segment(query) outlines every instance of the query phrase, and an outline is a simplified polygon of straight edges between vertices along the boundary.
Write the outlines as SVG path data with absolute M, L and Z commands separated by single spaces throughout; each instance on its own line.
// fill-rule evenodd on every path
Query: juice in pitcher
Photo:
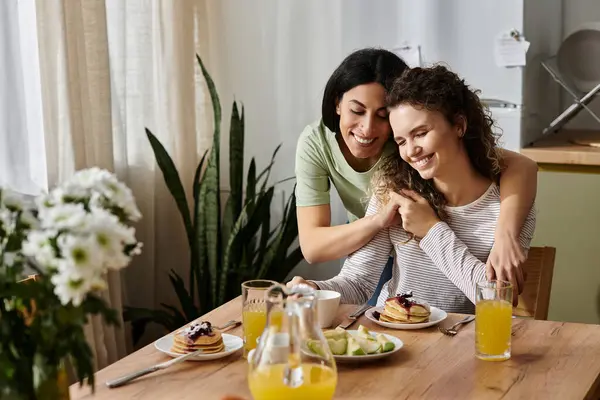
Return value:
M 511 354 L 512 301 L 512 286 L 507 293 L 507 288 L 504 284 L 496 286 L 490 287 L 491 284 L 497 285 L 496 281 L 485 283 L 489 286 L 480 289 L 478 283 L 478 296 L 476 305 L 475 334 L 476 356 L 481 359 L 489 361 L 502 361 L 510 358 Z M 479 290 L 482 291 L 480 295 Z
M 288 288 L 282 285 L 273 286 L 267 292 L 267 302 L 270 313 L 258 347 L 249 355 L 248 384 L 254 400 L 329 400 L 333 398 L 337 382 L 337 370 L 333 355 L 319 325 L 315 306 L 316 298 L 314 289 L 308 285 L 300 284 Z M 307 343 L 312 343 L 322 350 L 319 354 L 305 351 Z M 274 311 L 281 312 L 280 318 L 273 318 Z
M 327 400 L 332 399 L 335 391 L 337 380 L 337 373 L 331 368 L 317 364 L 305 364 L 301 366 L 303 377 L 303 385 L 296 387 L 287 386 L 284 382 L 284 372 L 287 365 L 279 364 L 275 364 L 261 367 L 255 370 L 248 376 L 249 387 L 254 399 L 257 400 L 279 400 L 283 399 L 296 400 Z

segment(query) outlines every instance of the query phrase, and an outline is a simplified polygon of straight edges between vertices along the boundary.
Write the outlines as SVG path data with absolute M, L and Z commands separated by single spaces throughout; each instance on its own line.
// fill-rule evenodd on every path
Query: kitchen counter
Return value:
M 527 156 L 537 162 L 542 170 L 569 172 L 600 173 L 600 131 L 596 130 L 565 130 L 540 139 L 531 145 L 521 149 L 521 153 Z

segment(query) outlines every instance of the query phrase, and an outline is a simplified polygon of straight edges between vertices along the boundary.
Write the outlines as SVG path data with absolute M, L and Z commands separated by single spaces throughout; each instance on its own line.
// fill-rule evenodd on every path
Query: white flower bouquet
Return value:
M 133 256 L 141 252 L 141 244 L 135 239 L 135 229 L 129 225 L 141 217 L 130 189 L 109 172 L 95 167 L 78 172 L 70 179 L 48 193 L 37 198 L 33 204 L 28 204 L 9 191 L 0 189 L 0 399 L 3 395 L 26 399 L 39 398 L 42 394 L 56 392 L 63 362 L 70 359 L 82 384 L 85 379 L 93 388 L 93 363 L 91 350 L 85 339 L 83 328 L 89 314 L 101 314 L 107 324 L 118 324 L 117 312 L 109 308 L 99 294 L 106 286 L 106 273 L 127 267 Z M 22 283 L 28 267 L 34 269 L 40 278 Z

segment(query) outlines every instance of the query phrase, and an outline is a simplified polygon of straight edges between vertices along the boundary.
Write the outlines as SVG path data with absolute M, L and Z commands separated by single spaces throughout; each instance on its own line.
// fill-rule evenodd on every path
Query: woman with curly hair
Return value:
M 387 157 L 372 179 L 372 194 L 366 216 L 377 215 L 384 207 L 395 206 L 402 219 L 402 224 L 381 229 L 371 241 L 348 257 L 339 275 L 329 280 L 308 283 L 316 287 L 340 292 L 344 303 L 364 303 L 375 289 L 381 270 L 391 251 L 395 254 L 392 278 L 384 287 L 377 302 L 382 305 L 388 296 L 410 291 L 431 304 L 451 312 L 474 313 L 475 283 L 486 279 L 486 261 L 494 244 L 494 235 L 500 213 L 500 190 L 498 184 L 501 169 L 497 139 L 492 129 L 493 123 L 488 110 L 483 107 L 477 95 L 455 74 L 441 65 L 430 68 L 416 68 L 408 70 L 395 82 L 388 96 L 389 119 L 398 151 Z M 535 211 L 531 207 L 519 237 L 520 247 L 527 253 L 535 229 Z
M 396 206 L 391 204 L 374 214 L 365 215 L 371 178 L 387 156 L 398 151 L 393 141 L 385 98 L 393 83 L 408 67 L 397 55 L 384 49 L 364 48 L 349 54 L 332 74 L 325 87 L 322 103 L 322 119 L 306 127 L 299 138 L 296 153 L 296 198 L 300 246 L 305 258 L 310 264 L 344 258 L 365 245 L 382 229 L 398 223 Z M 520 263 L 525 259 L 518 242 L 518 234 L 535 199 L 537 179 L 537 164 L 525 156 L 506 150 L 500 150 L 500 156 L 503 168 L 499 179 L 502 205 L 495 235 L 495 244 L 488 260 L 488 274 L 515 283 L 515 295 L 519 293 L 523 283 Z M 347 212 L 349 223 L 331 226 L 330 188 L 335 187 Z M 393 263 L 389 259 L 380 283 L 390 280 Z

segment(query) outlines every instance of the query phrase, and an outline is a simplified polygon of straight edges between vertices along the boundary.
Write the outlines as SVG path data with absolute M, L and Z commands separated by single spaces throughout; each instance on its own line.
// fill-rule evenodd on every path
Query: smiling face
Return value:
M 407 104 L 401 104 L 391 110 L 389 118 L 395 141 L 398 145 L 401 158 L 417 171 L 423 179 L 439 178 L 446 171 L 452 171 L 453 165 L 459 158 L 467 157 L 461 138 L 465 128 L 462 124 L 452 125 L 440 112 L 417 108 Z
M 375 163 L 383 153 L 383 148 L 391 133 L 387 110 L 385 106 L 385 88 L 376 82 L 357 86 L 344 93 L 336 108 L 336 112 L 340 117 L 340 131 L 344 142 L 350 153 L 357 159 L 373 159 Z

